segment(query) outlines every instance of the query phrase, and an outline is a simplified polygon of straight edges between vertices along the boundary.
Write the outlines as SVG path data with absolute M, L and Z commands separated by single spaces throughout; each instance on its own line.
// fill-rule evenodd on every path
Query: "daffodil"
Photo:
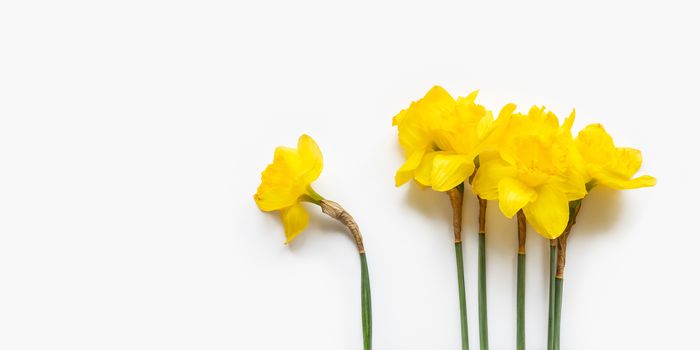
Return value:
M 475 176 L 472 188 L 477 195 L 487 200 L 498 200 L 500 210 L 508 217 L 513 217 L 518 211 L 522 210 L 527 220 L 539 234 L 549 239 L 556 238 L 562 233 L 568 222 L 569 201 L 580 199 L 586 195 L 585 179 L 578 171 L 572 155 L 573 142 L 570 130 L 575 118 L 574 112 L 560 125 L 555 114 L 540 107 L 531 107 L 527 115 L 519 114 L 514 115 L 498 143 L 500 145 L 497 153 L 485 154 L 481 157 L 480 167 Z
M 475 102 L 478 92 L 477 90 L 464 97 L 453 98 L 443 87 L 435 86 L 421 99 L 412 103 L 393 118 L 393 125 L 398 127 L 399 142 L 406 154 L 406 161 L 395 174 L 395 186 L 400 186 L 413 179 L 419 184 L 448 194 L 453 211 L 453 226 L 460 298 L 460 311 L 462 330 L 462 343 L 464 348 L 468 347 L 468 337 L 461 234 L 463 195 L 463 187 L 476 168 L 475 161 L 481 152 L 489 147 L 489 142 L 496 137 L 511 115 L 515 105 L 506 105 L 495 121 L 492 112 Z M 485 296 L 485 283 L 480 283 L 480 336 L 482 343 L 487 343 Z M 485 215 L 485 201 L 480 201 L 480 213 Z M 484 260 L 480 258 L 480 271 L 485 271 Z M 480 235 L 480 250 L 484 246 L 483 235 Z M 480 224 L 485 221 L 480 214 Z
M 512 116 L 503 132 L 497 134 L 494 144 L 494 150 L 480 154 L 480 165 L 472 183 L 472 189 L 479 197 L 488 200 L 498 200 L 499 208 L 504 215 L 510 218 L 517 214 L 518 220 L 517 301 L 516 316 L 517 320 L 516 343 L 518 349 L 525 349 L 525 305 L 524 301 L 526 254 L 525 248 L 527 220 L 539 234 L 551 240 L 561 235 L 567 224 L 569 216 L 569 202 L 583 197 L 586 193 L 585 181 L 574 161 L 571 129 L 575 116 L 574 112 L 561 124 L 555 114 L 542 107 L 533 106 L 526 115 L 518 113 Z
M 357 224 L 352 216 L 338 203 L 325 199 L 310 186 L 319 176 L 323 167 L 323 159 L 321 151 L 315 141 L 309 135 L 303 135 L 298 138 L 297 148 L 283 147 L 276 147 L 273 162 L 262 172 L 261 183 L 253 199 L 262 211 L 280 211 L 287 243 L 291 242 L 308 224 L 309 215 L 301 202 L 308 202 L 321 206 L 322 212 L 339 221 L 347 227 L 355 240 L 360 257 L 361 265 L 361 293 L 363 342 L 365 350 L 371 350 L 372 329 L 371 312 L 371 297 L 368 268 L 362 235 Z
M 475 170 L 474 158 L 483 150 L 494 131 L 509 117 L 510 107 L 504 109 L 499 117 L 498 122 L 494 121 L 492 112 L 475 102 L 478 91 L 474 91 L 467 96 L 454 99 L 443 87 L 435 86 L 421 99 L 411 104 L 407 109 L 403 110 L 393 118 L 393 125 L 398 127 L 399 142 L 406 154 L 406 161 L 397 172 L 395 178 L 395 186 L 400 186 L 413 179 L 422 185 L 432 187 L 434 190 L 444 192 L 452 189 L 464 182 Z
M 654 186 L 657 182 L 654 177 L 647 175 L 633 178 L 641 166 L 642 162 L 641 152 L 636 149 L 624 147 L 616 147 L 611 136 L 606 131 L 601 124 L 590 124 L 580 131 L 574 142 L 575 146 L 585 170 L 585 181 L 606 186 L 611 188 L 620 190 Z
M 633 189 L 653 186 L 657 183 L 654 177 L 647 175 L 634 177 L 640 168 L 642 163 L 641 152 L 636 149 L 624 147 L 616 147 L 612 138 L 601 124 L 591 124 L 582 129 L 573 141 L 575 163 L 579 169 L 589 189 L 599 185 L 606 186 L 618 190 Z M 558 244 L 557 262 L 554 291 L 555 296 L 554 309 L 553 337 L 550 349 L 559 349 L 560 343 L 561 309 L 564 270 L 566 258 L 567 240 L 582 204 L 582 199 L 570 202 L 570 217 L 564 232 L 557 240 Z
M 315 141 L 309 135 L 302 135 L 298 140 L 297 148 L 283 147 L 276 147 L 273 162 L 263 171 L 261 182 L 254 197 L 256 203 L 262 211 L 280 211 L 284 228 L 287 243 L 291 242 L 308 224 L 309 214 L 301 204 L 302 200 L 316 202 L 324 199 L 312 189 L 311 185 L 319 176 L 323 167 L 323 159 L 321 151 Z

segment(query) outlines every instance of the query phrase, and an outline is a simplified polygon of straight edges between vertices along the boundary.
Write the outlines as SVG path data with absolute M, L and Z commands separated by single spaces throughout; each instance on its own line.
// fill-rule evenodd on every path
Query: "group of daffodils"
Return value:
M 574 139 L 571 131 L 575 116 L 574 111 L 561 123 L 555 114 L 542 107 L 534 106 L 525 114 L 515 112 L 515 105 L 509 104 L 503 107 L 495 121 L 492 112 L 475 102 L 477 92 L 455 99 L 443 88 L 435 86 L 421 99 L 394 117 L 393 124 L 398 127 L 400 143 L 408 158 L 395 175 L 396 186 L 400 186 L 412 179 L 420 184 L 442 192 L 447 191 L 463 183 L 473 174 L 472 191 L 482 199 L 497 200 L 501 212 L 510 219 L 521 209 L 530 225 L 545 238 L 552 239 L 562 234 L 569 220 L 569 202 L 582 199 L 594 185 L 603 185 L 618 189 L 629 189 L 655 185 L 655 179 L 650 176 L 633 177 L 640 167 L 642 160 L 641 153 L 635 149 L 615 146 L 611 137 L 600 124 L 587 125 Z
M 395 175 L 396 187 L 413 180 L 424 187 L 449 194 L 455 217 L 455 242 L 459 279 L 462 328 L 462 349 L 468 348 L 461 240 L 461 202 L 468 187 L 480 200 L 480 240 L 484 235 L 486 200 L 497 200 L 500 211 L 507 217 L 518 216 L 519 257 L 518 264 L 518 328 L 517 349 L 524 349 L 524 253 L 525 221 L 551 244 L 550 275 L 550 313 L 547 349 L 558 349 L 561 300 L 561 281 L 554 282 L 554 253 L 559 257 L 556 268 L 558 279 L 563 266 L 566 237 L 570 232 L 583 199 L 597 185 L 618 189 L 631 189 L 655 185 L 655 178 L 646 175 L 634 177 L 642 162 L 640 150 L 615 146 L 612 138 L 599 123 L 585 126 L 575 137 L 572 133 L 575 111 L 561 122 L 556 115 L 543 107 L 533 106 L 525 113 L 517 111 L 515 104 L 508 104 L 501 108 L 496 118 L 492 112 L 476 102 L 477 90 L 466 96 L 454 98 L 442 87 L 435 86 L 424 96 L 396 115 L 391 123 L 398 128 L 399 142 L 407 158 Z M 371 349 L 371 309 L 368 274 L 362 236 L 352 216 L 339 205 L 322 197 L 310 185 L 320 174 L 323 164 L 320 149 L 311 137 L 302 134 L 296 148 L 277 147 L 273 161 L 262 173 L 262 181 L 254 197 L 259 209 L 266 211 L 280 211 L 287 242 L 291 241 L 308 225 L 309 215 L 300 202 L 308 202 L 320 206 L 322 211 L 346 225 L 357 242 L 362 264 L 362 298 L 364 349 Z M 479 292 L 479 330 L 481 349 L 489 349 L 486 316 L 484 241 L 480 241 Z

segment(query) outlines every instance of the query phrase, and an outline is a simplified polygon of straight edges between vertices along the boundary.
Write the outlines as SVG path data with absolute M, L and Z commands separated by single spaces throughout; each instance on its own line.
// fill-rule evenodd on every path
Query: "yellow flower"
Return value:
M 464 182 L 475 170 L 474 159 L 484 148 L 493 132 L 509 117 L 513 108 L 504 108 L 496 122 L 491 112 L 475 102 L 478 91 L 474 91 L 466 97 L 460 97 L 455 100 L 443 87 L 435 86 L 421 99 L 411 104 L 408 109 L 403 110 L 393 118 L 393 125 L 398 127 L 399 141 L 408 158 L 395 175 L 395 182 L 397 188 L 413 178 L 422 185 L 431 187 L 437 191 L 447 191 Z
M 572 138 L 570 130 L 575 117 L 574 111 L 560 127 L 556 114 L 539 107 L 533 106 L 527 115 L 514 114 L 504 132 L 497 138 L 498 151 L 480 155 L 480 167 L 475 176 L 472 186 L 474 193 L 485 199 L 499 201 L 499 209 L 509 218 L 522 209 L 528 221 L 538 233 L 547 238 L 552 239 L 558 237 L 564 230 L 568 222 L 569 210 L 569 202 L 586 196 L 585 180 L 577 170 L 572 153 Z
M 322 153 L 316 143 L 309 135 L 301 135 L 298 140 L 297 149 L 286 147 L 276 147 L 273 161 L 262 173 L 262 181 L 256 192 L 254 199 L 259 208 L 264 211 L 280 210 L 286 237 L 287 244 L 298 235 L 308 224 L 309 215 L 299 202 L 305 200 L 318 201 L 322 199 L 311 187 L 311 183 L 317 179 L 321 172 L 323 165 Z
M 600 124 L 590 124 L 580 131 L 574 142 L 577 151 L 585 170 L 586 181 L 592 181 L 596 184 L 601 184 L 616 189 L 630 189 L 654 186 L 657 180 L 652 176 L 644 175 L 636 178 L 632 178 L 641 166 L 642 160 L 641 152 L 636 149 L 615 146 L 612 138 Z

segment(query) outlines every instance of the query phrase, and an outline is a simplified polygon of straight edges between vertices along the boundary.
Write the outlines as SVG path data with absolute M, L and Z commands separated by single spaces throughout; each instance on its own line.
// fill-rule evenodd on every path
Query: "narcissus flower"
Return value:
M 339 204 L 322 197 L 312 189 L 311 185 L 319 176 L 323 167 L 323 160 L 321 152 L 315 141 L 309 135 L 301 135 L 298 140 L 297 148 L 281 147 L 276 148 L 272 164 L 268 165 L 262 174 L 262 180 L 253 199 L 262 211 L 271 211 L 280 210 L 288 244 L 308 225 L 309 215 L 301 205 L 301 201 L 307 201 L 319 206 L 322 212 L 343 224 L 350 232 L 357 246 L 361 265 L 361 294 L 363 342 L 365 349 L 371 349 L 372 332 L 371 290 L 366 256 L 363 239 L 359 227 L 353 217 Z
M 473 172 L 475 168 L 474 159 L 484 148 L 491 135 L 510 115 L 513 108 L 504 108 L 497 121 L 494 121 L 493 114 L 482 106 L 474 102 L 479 91 L 474 91 L 466 97 L 459 97 L 455 100 L 443 87 L 435 86 L 421 99 L 411 104 L 407 109 L 403 110 L 393 118 L 393 125 L 398 127 L 399 141 L 406 154 L 406 161 L 397 172 L 395 178 L 395 186 L 401 186 L 413 178 L 422 185 L 431 187 L 435 190 L 444 192 L 454 188 L 465 181 Z
M 285 232 L 287 244 L 293 239 L 308 225 L 309 215 L 300 202 L 304 200 L 308 201 L 317 202 L 323 198 L 311 188 L 311 183 L 317 179 L 321 172 L 323 165 L 323 160 L 321 152 L 315 141 L 309 135 L 301 135 L 298 140 L 298 144 L 296 149 L 288 147 L 276 147 L 273 161 L 262 173 L 262 180 L 253 199 L 262 211 L 280 211 Z
M 480 155 L 480 167 L 475 176 L 472 186 L 474 193 L 485 199 L 499 201 L 499 208 L 509 218 L 522 209 L 527 219 L 536 231 L 546 238 L 553 239 L 560 235 L 566 227 L 569 216 L 569 202 L 586 196 L 585 179 L 577 170 L 572 154 L 573 140 L 570 132 L 575 116 L 574 111 L 560 126 L 557 116 L 543 107 L 531 107 L 527 115 L 517 114 L 512 117 L 506 129 L 495 142 L 499 143 L 498 152 Z
M 616 189 L 631 189 L 656 185 L 656 179 L 648 175 L 632 178 L 641 166 L 642 160 L 641 152 L 636 149 L 615 146 L 612 138 L 600 124 L 590 124 L 580 131 L 574 142 L 577 153 L 585 170 L 584 175 L 587 182 L 591 181 L 595 184 L 601 184 Z

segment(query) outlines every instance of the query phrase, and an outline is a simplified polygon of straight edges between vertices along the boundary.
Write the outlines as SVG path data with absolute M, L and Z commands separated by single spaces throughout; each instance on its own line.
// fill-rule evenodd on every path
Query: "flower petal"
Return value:
M 299 137 L 298 142 L 298 152 L 303 172 L 302 176 L 303 180 L 309 184 L 317 179 L 321 172 L 323 167 L 323 158 L 320 149 L 315 141 L 308 135 L 304 134 Z
M 298 190 L 296 187 L 265 187 L 261 184 L 254 196 L 254 200 L 259 208 L 264 211 L 272 211 L 281 209 L 289 206 L 296 202 L 303 192 Z
M 483 159 L 480 157 L 481 162 L 472 183 L 472 189 L 474 193 L 482 198 L 489 200 L 494 200 L 498 199 L 498 184 L 503 178 L 510 177 L 516 177 L 517 173 L 517 169 L 503 160 L 499 158 Z
M 422 185 L 427 186 L 432 186 L 432 172 L 433 160 L 437 153 L 438 152 L 427 152 L 423 157 L 420 163 L 414 172 L 414 177 L 416 181 Z
M 539 234 L 548 239 L 553 239 L 562 234 L 568 222 L 569 214 L 569 203 L 564 193 L 554 186 L 548 185 L 544 185 L 537 189 L 537 196 L 536 200 L 530 203 L 522 209 L 529 223 Z
M 286 208 L 281 211 L 282 220 L 285 232 L 286 240 L 285 244 L 287 244 L 293 240 L 308 224 L 309 218 L 308 212 L 304 209 L 300 203 L 296 203 L 290 207 Z
M 653 176 L 645 175 L 632 179 L 626 178 L 598 166 L 591 166 L 589 169 L 591 176 L 598 182 L 611 188 L 619 190 L 632 189 L 655 186 L 656 180 Z
M 434 157 L 431 172 L 431 182 L 433 190 L 444 192 L 453 188 L 464 182 L 473 172 L 475 167 L 473 160 L 462 155 L 439 153 Z
M 503 178 L 498 184 L 498 189 L 499 199 L 498 201 L 500 209 L 506 217 L 511 218 L 523 207 L 537 198 L 537 194 L 534 190 L 518 180 L 513 178 Z
M 404 184 L 409 181 L 413 178 L 415 169 L 419 166 L 423 157 L 425 153 L 424 150 L 417 150 L 409 155 L 406 161 L 397 172 L 395 176 L 395 186 L 398 187 Z

